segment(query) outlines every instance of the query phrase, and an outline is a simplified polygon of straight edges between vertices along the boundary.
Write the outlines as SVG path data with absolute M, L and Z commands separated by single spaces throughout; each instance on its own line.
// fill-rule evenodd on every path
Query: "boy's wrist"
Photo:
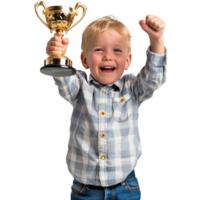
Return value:
M 153 38 L 149 36 L 150 41 L 151 49 L 152 52 L 160 54 L 164 54 L 165 53 L 164 40 L 163 36 L 160 38 Z

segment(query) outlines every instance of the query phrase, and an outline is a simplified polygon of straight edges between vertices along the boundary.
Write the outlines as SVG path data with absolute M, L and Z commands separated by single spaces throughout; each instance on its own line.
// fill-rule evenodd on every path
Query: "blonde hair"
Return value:
M 120 35 L 124 36 L 127 41 L 128 52 L 130 53 L 131 51 L 131 45 L 130 40 L 131 36 L 127 28 L 123 23 L 118 20 L 113 16 L 105 16 L 103 17 L 98 19 L 92 22 L 87 26 L 82 35 L 82 41 L 81 48 L 84 53 L 87 53 L 88 49 L 88 41 L 91 36 L 95 38 L 97 38 L 102 34 L 111 30 L 113 30 L 117 31 Z

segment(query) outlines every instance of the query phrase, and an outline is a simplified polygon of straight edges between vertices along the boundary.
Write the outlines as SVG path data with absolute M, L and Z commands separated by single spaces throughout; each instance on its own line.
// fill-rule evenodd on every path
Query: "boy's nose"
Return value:
M 109 53 L 105 53 L 103 57 L 103 60 L 107 61 L 108 60 L 112 60 L 113 59 L 111 54 Z

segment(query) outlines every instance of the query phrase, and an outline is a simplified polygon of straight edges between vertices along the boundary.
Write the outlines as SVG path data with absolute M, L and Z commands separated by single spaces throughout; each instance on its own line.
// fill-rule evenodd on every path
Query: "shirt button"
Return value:
M 122 103 L 125 101 L 123 97 L 120 99 L 121 104 Z
M 164 64 L 167 65 L 167 63 Z
M 106 94 L 106 91 L 104 90 L 101 92 L 104 94 Z
M 100 135 L 103 139 L 105 136 L 105 134 L 103 133 Z
M 105 156 L 101 156 L 101 159 L 104 160 L 105 160 Z
M 101 114 L 103 117 L 105 114 L 105 112 L 102 111 Z

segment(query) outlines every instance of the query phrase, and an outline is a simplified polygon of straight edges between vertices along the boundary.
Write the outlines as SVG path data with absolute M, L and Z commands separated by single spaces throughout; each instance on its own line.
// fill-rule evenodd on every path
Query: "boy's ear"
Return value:
M 80 53 L 79 56 L 79 62 L 81 66 L 84 70 L 88 70 L 90 68 L 87 67 L 87 63 L 85 63 L 86 59 L 86 58 L 83 53 Z
M 82 68 L 83 66 L 83 54 L 81 53 L 79 53 L 79 62 L 81 66 Z
M 131 66 L 132 67 L 134 59 L 134 53 L 130 54 L 129 53 L 129 57 L 128 55 L 126 66 L 127 70 L 130 70 Z

